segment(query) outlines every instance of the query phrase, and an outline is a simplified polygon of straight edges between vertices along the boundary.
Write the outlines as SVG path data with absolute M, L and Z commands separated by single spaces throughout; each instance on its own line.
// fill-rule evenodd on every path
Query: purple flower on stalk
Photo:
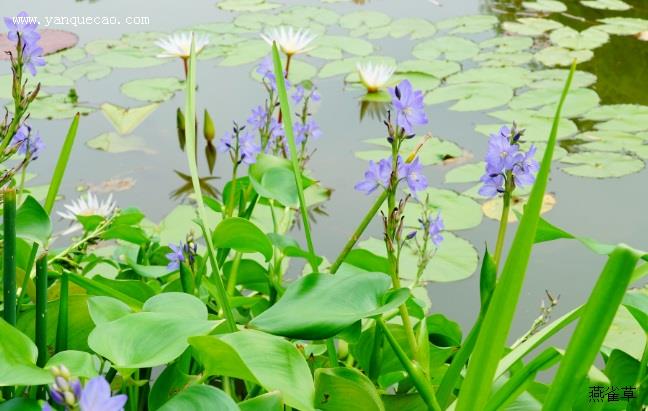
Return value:
M 112 396 L 110 386 L 106 379 L 102 376 L 98 376 L 88 381 L 85 386 L 81 395 L 80 404 L 81 411 L 123 411 L 123 408 L 127 400 L 127 396 L 122 394 L 114 396 Z
M 277 91 L 276 78 L 274 71 L 274 66 L 272 61 L 269 57 L 265 57 L 261 62 L 257 68 L 256 73 L 262 76 L 262 81 L 267 81 L 272 89 L 272 90 Z M 290 83 L 286 78 L 285 81 L 286 89 L 290 89 Z
M 295 90 L 291 96 L 292 99 L 295 104 L 299 104 L 303 99 L 304 97 L 305 91 L 304 87 L 300 84 L 298 84 L 295 89 Z
M 245 132 L 239 136 L 239 142 L 240 161 L 245 164 L 252 164 L 256 162 L 256 156 L 261 152 L 261 147 L 254 141 L 254 137 L 249 133 Z
M 223 153 L 235 148 L 235 143 L 233 140 L 233 136 L 231 132 L 227 132 L 222 136 L 217 145 L 217 151 Z
M 300 122 L 295 122 L 295 141 L 296 145 L 302 144 L 308 137 L 312 137 L 313 139 L 317 139 L 322 136 L 322 132 L 317 123 L 312 118 L 308 120 L 305 125 Z
M 314 89 L 311 92 L 310 99 L 314 102 L 319 102 L 321 99 L 321 97 L 319 93 L 316 88 L 312 88 Z
M 391 159 L 383 159 L 376 163 L 370 160 L 368 169 L 364 174 L 364 180 L 363 180 L 356 184 L 354 188 L 358 191 L 364 192 L 366 195 L 370 194 L 380 186 L 384 187 L 388 186 L 391 174 Z
M 512 169 L 515 185 L 520 187 L 532 185 L 535 181 L 535 175 L 539 169 L 539 164 L 534 158 L 537 148 L 532 144 L 526 153 L 518 153 L 518 159 Z
M 43 141 L 38 132 L 36 132 L 32 135 L 30 126 L 23 124 L 18 129 L 12 138 L 11 144 L 17 147 L 18 154 L 25 155 L 29 155 L 31 160 L 36 160 L 46 145 Z
M 35 44 L 25 45 L 23 49 L 23 63 L 25 67 L 29 70 L 32 76 L 36 76 L 37 71 L 36 67 L 40 67 L 45 66 L 46 63 L 43 57 L 43 49 Z
M 500 193 L 504 192 L 504 178 L 502 174 L 490 174 L 486 173 L 488 174 L 483 175 L 480 180 L 483 184 L 480 188 L 478 192 L 481 195 L 487 197 L 493 197 Z
M 19 35 L 24 44 L 35 44 L 41 37 L 37 31 L 38 24 L 35 19 L 32 20 L 24 10 L 15 17 L 3 17 L 8 30 L 7 38 L 13 42 L 17 42 Z
M 403 128 L 406 134 L 413 134 L 413 130 L 414 126 L 427 124 L 428 120 L 424 108 L 423 100 L 424 96 L 422 91 L 414 91 L 411 84 L 408 80 L 402 80 L 396 87 L 387 89 L 392 97 L 392 104 L 396 113 L 396 121 L 399 127 Z
M 399 177 L 404 177 L 410 190 L 415 197 L 418 191 L 422 191 L 428 187 L 428 183 L 427 179 L 423 173 L 423 167 L 420 163 L 417 156 L 411 163 L 407 163 L 403 164 L 402 169 L 404 176 L 401 176 L 401 169 L 399 166 Z
M 256 129 L 261 129 L 266 126 L 267 116 L 267 110 L 262 106 L 260 105 L 253 109 L 251 114 L 249 118 L 248 116 L 247 122 Z
M 184 247 L 182 243 L 177 244 L 179 245 L 170 244 L 168 245 L 172 252 L 165 255 L 168 261 L 167 269 L 170 271 L 174 271 L 179 269 L 181 263 L 185 261 L 184 251 Z
M 505 126 L 500 129 L 498 133 L 491 135 L 488 144 L 488 150 L 485 158 L 487 169 L 494 173 L 503 170 L 511 170 L 516 161 L 519 148 L 518 144 L 512 144 L 510 137 L 510 129 Z
M 428 234 L 434 245 L 438 247 L 445 238 L 439 233 L 444 229 L 444 225 L 442 217 L 440 211 L 434 219 L 431 215 L 428 218 Z

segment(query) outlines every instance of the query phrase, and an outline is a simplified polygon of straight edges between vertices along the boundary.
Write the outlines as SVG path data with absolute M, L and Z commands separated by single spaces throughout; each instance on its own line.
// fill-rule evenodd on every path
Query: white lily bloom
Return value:
M 107 218 L 112 215 L 116 208 L 116 204 L 113 200 L 112 193 L 105 201 L 100 201 L 97 196 L 90 192 L 88 192 L 86 196 L 78 199 L 64 206 L 67 211 L 63 212 L 57 212 L 57 214 L 66 220 L 74 222 L 75 223 L 61 234 L 66 235 L 79 230 L 83 227 L 78 221 L 77 216 L 91 216 L 95 215 Z
M 306 52 L 310 50 L 309 45 L 316 37 L 308 29 L 296 29 L 292 27 L 269 28 L 265 33 L 260 35 L 264 40 L 271 45 L 275 41 L 280 49 L 287 55 L 290 56 Z
M 181 33 L 176 33 L 154 43 L 164 51 L 156 56 L 160 58 L 178 58 L 186 59 L 190 57 L 192 33 L 185 32 Z M 209 36 L 202 34 L 194 34 L 195 42 L 195 51 L 198 55 L 209 43 Z
M 381 64 L 374 64 L 370 63 L 362 64 L 358 63 L 356 67 L 362 83 L 366 88 L 368 92 L 373 93 L 385 87 L 388 82 L 395 71 L 394 67 Z

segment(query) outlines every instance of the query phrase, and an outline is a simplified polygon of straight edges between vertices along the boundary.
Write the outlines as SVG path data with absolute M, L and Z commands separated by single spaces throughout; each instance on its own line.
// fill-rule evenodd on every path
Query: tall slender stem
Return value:
M 67 350 L 68 342 L 68 322 L 69 306 L 68 302 L 69 286 L 69 280 L 67 271 L 63 270 L 60 279 L 60 291 L 59 306 L 57 326 L 55 350 L 57 352 Z
M 512 189 L 510 181 L 512 181 L 512 177 L 510 172 L 508 172 L 506 186 L 503 195 L 503 203 L 502 214 L 501 214 L 497 240 L 493 259 L 497 269 L 499 266 L 499 262 L 500 262 L 505 240 L 511 204 L 511 195 Z
M 366 214 L 352 235 L 349 239 L 340 253 L 330 268 L 331 274 L 335 274 L 349 253 L 353 248 L 371 221 L 385 201 L 388 196 L 388 191 L 384 190 Z
M 35 310 L 36 314 L 35 319 L 35 340 L 38 351 L 37 364 L 40 368 L 46 364 L 48 356 L 47 343 L 47 305 L 48 265 L 47 254 L 43 253 L 36 262 L 36 295 Z
M 4 292 L 4 318 L 6 322 L 12 325 L 16 325 L 16 317 L 17 313 L 16 308 L 17 301 L 16 298 L 16 227 L 15 223 L 16 215 L 16 193 L 14 188 L 7 188 L 4 192 L 3 220 L 4 226 L 4 248 L 3 252 L 4 256 L 3 288 Z

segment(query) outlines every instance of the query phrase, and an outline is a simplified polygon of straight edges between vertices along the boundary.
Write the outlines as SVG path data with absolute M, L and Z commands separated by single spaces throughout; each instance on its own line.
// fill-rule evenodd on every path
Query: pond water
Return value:
M 113 193 L 119 205 L 141 207 L 152 221 L 159 221 L 182 201 L 171 194 L 185 183 L 174 171 L 186 172 L 185 156 L 178 148 L 175 126 L 175 110 L 183 105 L 183 93 L 163 102 L 133 133 L 143 139 L 147 151 L 112 153 L 88 148 L 85 142 L 114 129 L 98 109 L 82 119 L 77 142 L 62 190 L 67 200 L 76 197 L 79 186 L 96 185 L 110 179 L 130 179 L 136 183 L 131 189 Z M 344 86 L 344 76 L 313 78 L 323 98 L 315 116 L 325 136 L 312 145 L 317 150 L 310 164 L 313 174 L 334 191 L 325 209 L 329 216 L 320 216 L 314 226 L 316 249 L 330 259 L 335 257 L 341 246 L 374 199 L 354 191 L 353 186 L 361 177 L 367 163 L 353 154 L 369 148 L 362 140 L 384 136 L 381 121 L 367 117 L 360 119 L 359 90 Z M 617 178 L 598 179 L 575 176 L 562 171 L 566 164 L 554 162 L 549 188 L 557 203 L 544 217 L 570 232 L 611 243 L 624 242 L 645 250 L 648 225 L 643 206 L 648 198 L 645 189 L 648 176 L 644 170 Z M 3 15 L 15 14 L 24 8 L 33 16 L 150 16 L 149 26 L 62 26 L 58 28 L 75 32 L 80 38 L 80 47 L 97 40 L 118 39 L 125 33 L 178 31 L 196 25 L 230 21 L 237 16 L 252 11 L 232 12 L 219 9 L 214 0 L 158 0 L 154 2 L 125 0 L 71 1 L 3 0 Z M 605 260 L 576 243 L 564 241 L 536 247 L 528 272 L 519 311 L 511 335 L 521 335 L 537 316 L 546 290 L 561 297 L 553 318 L 584 302 Z M 633 36 L 612 35 L 609 41 L 594 50 L 594 57 L 577 67 L 596 75 L 596 81 L 590 88 L 598 94 L 601 104 L 648 104 L 648 43 Z M 521 1 L 469 0 L 441 0 L 441 7 L 428 0 L 370 1 L 360 5 L 352 2 L 278 1 L 284 6 L 263 13 L 280 13 L 286 7 L 297 5 L 321 6 L 343 15 L 360 11 L 383 12 L 392 19 L 411 17 L 437 22 L 460 16 L 493 15 L 501 22 L 538 15 L 523 8 Z M 208 109 L 215 121 L 219 136 L 235 121 L 244 122 L 251 108 L 261 103 L 264 97 L 263 89 L 249 76 L 254 64 L 225 67 L 216 58 L 202 60 L 198 68 L 199 107 Z M 492 132 L 503 122 L 486 114 L 495 110 L 505 110 L 506 106 L 466 112 L 450 110 L 454 102 L 428 105 L 430 124 L 425 130 L 459 145 L 474 156 L 463 163 L 475 163 L 486 151 L 486 137 L 474 129 L 478 124 L 493 124 Z M 95 108 L 106 101 L 126 108 L 147 104 L 130 98 L 120 92 L 120 85 L 128 81 L 150 77 L 181 77 L 183 68 L 178 60 L 163 64 L 139 68 L 115 68 L 107 77 L 97 80 L 79 79 L 74 86 L 81 102 Z M 450 283 L 432 283 L 428 286 L 433 311 L 443 313 L 468 328 L 479 307 L 478 276 L 474 275 L 464 280 Z M 648 18 L 648 4 L 642 0 L 625 0 L 633 9 L 626 11 L 597 10 L 569 0 L 567 12 L 553 13 L 550 18 L 578 30 L 589 28 L 599 19 L 612 16 Z M 29 184 L 46 184 L 70 120 L 32 120 L 46 141 L 48 150 L 32 169 L 37 175 Z M 399 61 L 412 59 L 412 47 L 429 39 L 415 40 L 386 36 L 369 40 L 375 48 L 374 55 L 390 56 Z M 473 244 L 480 256 L 486 243 L 494 244 L 498 222 L 485 217 L 480 225 L 455 233 Z M 464 192 L 474 184 L 444 184 L 445 174 L 458 164 L 427 166 L 426 173 L 432 186 Z M 473 34 L 459 35 L 476 42 L 504 35 L 499 23 Z M 220 158 L 213 175 L 228 175 L 227 161 Z M 348 35 L 348 30 L 333 24 L 328 29 L 329 34 Z M 326 61 L 306 56 L 301 59 L 320 68 Z M 576 120 L 581 130 L 592 129 L 592 121 Z M 543 64 L 534 61 L 521 66 L 536 70 L 543 69 Z M 462 62 L 464 72 L 480 63 L 468 60 Z M 380 225 L 376 220 L 369 230 L 371 235 L 379 235 Z M 8 63 L 2 62 L 2 74 L 8 73 Z M 643 126 L 632 131 L 648 131 L 648 122 Z M 45 89 L 66 92 L 69 87 Z M 573 149 L 569 140 L 562 147 Z M 511 225 L 509 242 L 516 226 Z M 370 37 L 378 28 L 367 31 Z

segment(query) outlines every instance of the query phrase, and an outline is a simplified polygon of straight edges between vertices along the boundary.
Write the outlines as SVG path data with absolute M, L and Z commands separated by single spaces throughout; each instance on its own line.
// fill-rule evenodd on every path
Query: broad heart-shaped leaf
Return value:
M 391 19 L 387 14 L 381 12 L 370 10 L 364 10 L 360 11 L 354 12 L 345 15 L 340 18 L 339 23 L 341 27 L 352 30 L 350 34 L 357 36 L 363 36 L 370 33 L 374 28 L 387 26 L 390 23 Z
M 97 376 L 98 372 L 94 365 L 95 358 L 89 353 L 81 351 L 68 350 L 66 351 L 62 351 L 55 354 L 50 358 L 44 368 L 48 369 L 54 366 L 64 365 L 70 372 L 70 373 L 76 377 L 91 378 Z
M 457 167 L 452 169 L 446 173 L 445 178 L 445 183 L 466 183 L 475 182 L 479 181 L 481 177 L 485 172 L 485 164 L 482 160 L 482 162 L 466 164 Z
M 546 18 L 527 17 L 518 19 L 517 22 L 503 22 L 502 27 L 505 31 L 521 35 L 540 36 L 549 31 L 562 27 L 563 25 L 557 21 Z
M 405 61 L 399 62 L 396 68 L 396 73 L 401 73 L 405 75 L 415 72 L 433 76 L 440 79 L 461 71 L 461 64 L 451 61 L 429 60 L 407 60 Z
M 233 377 L 256 383 L 268 391 L 276 390 L 281 392 L 287 405 L 305 411 L 314 411 L 313 403 L 314 399 L 314 387 L 309 367 L 304 357 L 294 345 L 282 338 L 252 330 L 247 330 L 218 336 L 207 336 L 193 337 L 188 340 L 204 368 L 207 375 L 221 375 Z
M 142 101 L 153 102 L 161 102 L 172 98 L 175 92 L 182 90 L 184 87 L 183 82 L 177 78 L 173 77 L 163 77 L 161 78 L 148 78 L 135 80 L 122 84 L 121 89 L 122 93 L 131 98 Z
M 207 320 L 207 311 L 202 302 L 192 295 L 181 293 L 165 293 L 154 296 L 146 301 L 141 312 L 127 314 L 115 320 L 99 324 L 88 336 L 88 344 L 93 351 L 111 361 L 116 368 L 128 369 L 159 366 L 174 360 L 188 347 L 187 338 L 208 333 L 216 327 L 217 322 Z
M 242 411 L 284 411 L 284 402 L 281 393 L 277 391 L 272 391 L 238 403 L 238 405 Z
M 628 309 L 624 306 L 620 306 L 608 331 L 603 342 L 603 348 L 609 352 L 614 349 L 618 349 L 623 351 L 638 360 L 641 359 L 642 352 L 646 342 L 646 333 Z
M 450 141 L 440 139 L 435 136 L 426 140 L 418 153 L 419 160 L 424 166 L 438 164 L 442 163 L 445 159 L 462 157 L 463 153 L 462 149 L 454 143 Z M 355 156 L 360 159 L 378 161 L 391 155 L 390 146 L 384 137 L 377 139 L 369 139 L 364 141 L 368 143 L 383 147 L 384 148 L 357 152 L 356 151 Z M 401 148 L 403 154 L 407 156 L 415 150 L 421 141 L 413 138 L 402 143 Z
M 371 380 L 359 371 L 353 368 L 318 368 L 315 372 L 315 405 L 319 410 L 328 411 L 326 410 L 338 411 L 349 409 L 349 405 L 352 404 L 354 409 L 366 411 L 384 411 L 384 405 Z
M 458 101 L 450 107 L 451 110 L 460 111 L 474 111 L 490 109 L 508 103 L 513 96 L 513 89 L 508 85 L 489 82 L 476 82 L 474 83 L 463 83 L 450 85 L 433 90 L 427 94 L 424 100 L 426 104 L 436 104 L 456 100 Z
M 603 24 L 596 26 L 599 29 L 607 32 L 611 34 L 622 35 L 634 35 L 648 30 L 648 19 L 621 17 L 609 17 L 598 20 Z
M 518 67 L 509 67 L 497 68 L 483 67 L 462 71 L 447 78 L 447 84 L 453 84 L 482 82 L 499 83 L 504 84 L 514 88 L 518 88 L 528 84 L 531 73 L 526 69 Z
M 155 103 L 139 107 L 125 108 L 109 103 L 105 103 L 101 105 L 101 110 L 119 134 L 123 135 L 128 134 L 135 130 L 145 119 L 159 107 L 159 104 Z
M 16 211 L 16 236 L 32 242 L 37 242 L 42 245 L 46 243 L 51 235 L 52 231 L 52 225 L 48 214 L 38 201 L 31 196 L 27 196 L 23 202 Z
M 387 294 L 392 282 L 386 274 L 373 272 L 359 273 L 340 272 L 336 275 L 317 273 L 312 273 L 293 282 L 279 301 L 250 322 L 249 327 L 270 333 L 295 338 L 315 340 L 331 337 L 363 318 L 370 317 L 395 308 L 407 299 L 409 292 L 402 290 Z
M 623 1 L 619 0 L 581 0 L 581 4 L 585 5 L 585 6 L 597 9 L 623 11 L 628 10 L 632 7 Z
M 583 117 L 586 119 L 596 121 L 602 121 L 623 118 L 641 117 L 644 119 L 648 119 L 648 106 L 629 104 L 614 104 L 612 105 L 601 105 L 590 110 Z
M 549 88 L 539 88 L 530 90 L 516 96 L 510 101 L 509 106 L 513 109 L 527 109 L 541 107 L 540 114 L 548 118 L 551 117 L 560 96 L 561 90 Z M 575 117 L 586 112 L 595 107 L 599 104 L 600 99 L 597 93 L 593 90 L 586 88 L 572 89 L 566 100 L 564 117 Z
M 210 409 L 226 411 L 239 411 L 239 408 L 232 398 L 223 391 L 215 387 L 207 385 L 192 385 L 177 394 L 157 410 L 162 411 L 174 411 L 197 410 L 206 410 Z
M 482 205 L 482 209 L 485 215 L 490 218 L 499 221 L 501 217 L 503 205 L 503 201 L 501 197 L 496 197 L 487 201 Z M 512 213 L 509 213 L 508 222 L 510 223 L 518 221 L 516 214 L 522 215 L 528 199 L 528 197 L 514 196 L 511 202 Z M 547 213 L 549 211 L 556 205 L 556 196 L 550 193 L 546 193 L 543 199 L 541 214 Z
M 32 340 L 2 319 L 0 319 L 0 355 L 0 386 L 25 385 L 33 385 L 49 383 L 52 379 L 51 373 L 35 366 L 38 351 Z
M 478 257 L 476 250 L 468 241 L 450 232 L 442 232 L 444 239 L 421 276 L 422 281 L 448 282 L 461 280 L 467 278 L 474 273 L 477 267 Z M 416 277 L 418 262 L 417 256 L 411 248 L 405 248 L 401 254 L 400 277 L 413 281 Z M 364 249 L 383 259 L 383 273 L 388 271 L 384 242 L 374 238 L 370 238 L 359 243 L 359 247 Z M 378 270 L 378 265 L 374 269 Z
M 220 222 L 213 232 L 213 237 L 214 247 L 219 248 L 229 248 L 244 253 L 260 252 L 267 261 L 272 257 L 273 251 L 272 243 L 264 233 L 253 223 L 248 220 L 237 217 L 230 217 Z
M 297 186 L 295 182 L 294 173 L 290 170 L 286 168 L 273 168 L 266 171 L 258 182 L 254 177 L 250 177 L 250 181 L 257 193 L 262 197 L 275 200 L 284 205 L 294 207 L 298 206 L 299 202 L 297 191 Z
M 523 7 L 528 8 L 526 9 L 542 12 L 564 12 L 568 10 L 565 4 L 559 1 L 555 0 L 537 0 L 535 1 L 526 1 L 522 3 Z
M 619 177 L 638 172 L 643 169 L 645 165 L 643 161 L 635 157 L 625 154 L 610 152 L 578 152 L 580 153 L 571 154 L 561 159 L 561 162 L 572 165 L 561 168 L 565 173 L 583 177 L 602 178 Z
M 446 36 L 433 39 L 417 44 L 412 51 L 412 54 L 419 59 L 428 60 L 434 60 L 443 55 L 448 60 L 459 61 L 474 57 L 479 53 L 479 46 L 470 40 L 465 39 L 461 37 L 451 36 Z
M 86 141 L 86 145 L 91 148 L 112 153 L 121 153 L 125 152 L 138 151 L 153 155 L 156 152 L 147 146 L 145 141 L 142 137 L 130 135 L 131 136 L 124 137 L 114 132 L 108 132 Z
M 546 69 L 530 72 L 530 78 L 533 82 L 527 85 L 531 88 L 558 88 L 562 87 L 562 82 L 568 74 L 569 70 L 563 69 Z M 584 71 L 575 71 L 572 85 L 576 89 L 590 86 L 596 82 L 597 78 L 594 74 Z
M 589 28 L 581 32 L 575 30 L 568 27 L 563 27 L 552 32 L 550 36 L 551 42 L 560 47 L 576 50 L 590 50 L 599 47 L 608 42 L 609 38 L 609 34 L 594 27 L 593 28 Z
M 484 41 L 479 44 L 480 48 L 487 49 L 494 47 L 498 53 L 512 53 L 527 50 L 533 46 L 533 38 L 525 36 L 499 36 Z
M 645 285 L 643 288 L 632 289 L 627 292 L 622 303 L 625 307 L 628 310 L 641 326 L 645 332 L 648 332 L 648 289 Z
M 30 399 L 22 397 L 18 397 L 9 400 L 0 404 L 0 411 L 41 411 L 42 408 L 38 401 L 34 399 Z
M 590 60 L 594 55 L 591 50 L 571 50 L 561 47 L 555 47 L 551 46 L 543 49 L 535 54 L 535 59 L 546 66 L 568 66 L 575 60 L 580 63 Z

